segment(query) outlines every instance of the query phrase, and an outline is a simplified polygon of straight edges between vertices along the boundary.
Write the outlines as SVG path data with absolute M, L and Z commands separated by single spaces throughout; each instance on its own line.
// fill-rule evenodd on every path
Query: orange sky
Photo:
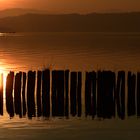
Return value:
M 4 9 L 17 7 L 20 8 L 32 8 L 41 9 L 53 12 L 62 12 L 60 13 L 67 12 L 76 12 L 81 13 L 94 12 L 104 12 L 121 11 L 140 11 L 140 0 L 0 0 L 0 10 Z

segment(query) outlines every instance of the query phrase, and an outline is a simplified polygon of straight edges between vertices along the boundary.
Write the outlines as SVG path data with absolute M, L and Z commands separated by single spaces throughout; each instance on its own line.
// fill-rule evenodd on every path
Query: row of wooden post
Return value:
M 83 104 L 85 105 L 85 117 L 90 116 L 93 118 L 98 118 L 109 119 L 113 118 L 117 116 L 121 119 L 125 119 L 126 115 L 129 116 L 140 116 L 140 74 L 138 71 L 137 75 L 131 72 L 127 72 L 127 87 L 126 84 L 126 74 L 124 71 L 120 71 L 116 74 L 115 72 L 109 71 L 98 71 L 86 72 L 84 85 L 85 89 L 85 94 L 84 99 L 85 103 L 82 103 L 82 72 L 71 72 L 68 70 L 65 71 L 61 70 L 55 70 L 51 71 L 48 69 L 41 71 L 29 71 L 28 73 L 20 72 L 15 74 L 14 76 L 14 72 L 10 72 L 7 76 L 6 81 L 5 98 L 6 96 L 6 109 L 8 113 L 11 118 L 18 114 L 20 118 L 25 117 L 26 115 L 30 118 L 35 117 L 44 117 L 49 118 L 50 116 L 55 117 L 55 116 L 62 117 L 76 116 L 81 117 Z M 1 75 L 0 92 L 0 115 L 3 115 L 3 75 Z

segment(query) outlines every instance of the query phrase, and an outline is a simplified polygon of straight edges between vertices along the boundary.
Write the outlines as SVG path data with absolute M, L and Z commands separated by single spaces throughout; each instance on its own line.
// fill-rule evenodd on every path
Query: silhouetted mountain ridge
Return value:
M 103 14 L 93 13 L 85 15 L 75 14 L 68 14 L 54 15 L 40 14 L 36 14 L 30 13 L 18 16 L 10 17 L 8 17 L 0 19 L 0 30 L 2 26 L 3 27 L 7 29 L 11 29 L 11 31 L 18 32 L 140 32 L 140 12 L 137 12 L 133 13 L 111 13 Z
M 2 18 L 14 16 L 18 16 L 23 15 L 28 13 L 37 14 L 45 14 L 50 12 L 46 11 L 33 9 L 29 9 L 19 8 L 10 8 L 12 9 L 8 9 L 2 10 L 0 12 L 0 18 Z

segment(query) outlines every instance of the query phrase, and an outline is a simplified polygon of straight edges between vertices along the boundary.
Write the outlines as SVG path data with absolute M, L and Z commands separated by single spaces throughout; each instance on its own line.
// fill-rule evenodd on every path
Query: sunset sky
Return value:
M 14 7 L 21 8 L 27 8 L 36 9 L 40 9 L 52 12 L 64 13 L 69 12 L 67 13 L 76 12 L 80 13 L 97 12 L 109 12 L 132 11 L 140 11 L 140 0 L 0 0 L 0 10 L 6 9 L 9 8 L 16 8 Z

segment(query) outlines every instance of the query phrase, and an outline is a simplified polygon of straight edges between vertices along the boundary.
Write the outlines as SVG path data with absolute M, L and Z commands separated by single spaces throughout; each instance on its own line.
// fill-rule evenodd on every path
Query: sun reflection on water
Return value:
M 5 70 L 6 69 L 1 67 L 0 70 L 0 89 L 3 89 L 3 93 L 5 92 L 6 82 L 7 74 L 9 73 Z M 5 94 L 3 94 L 3 96 L 5 99 Z

